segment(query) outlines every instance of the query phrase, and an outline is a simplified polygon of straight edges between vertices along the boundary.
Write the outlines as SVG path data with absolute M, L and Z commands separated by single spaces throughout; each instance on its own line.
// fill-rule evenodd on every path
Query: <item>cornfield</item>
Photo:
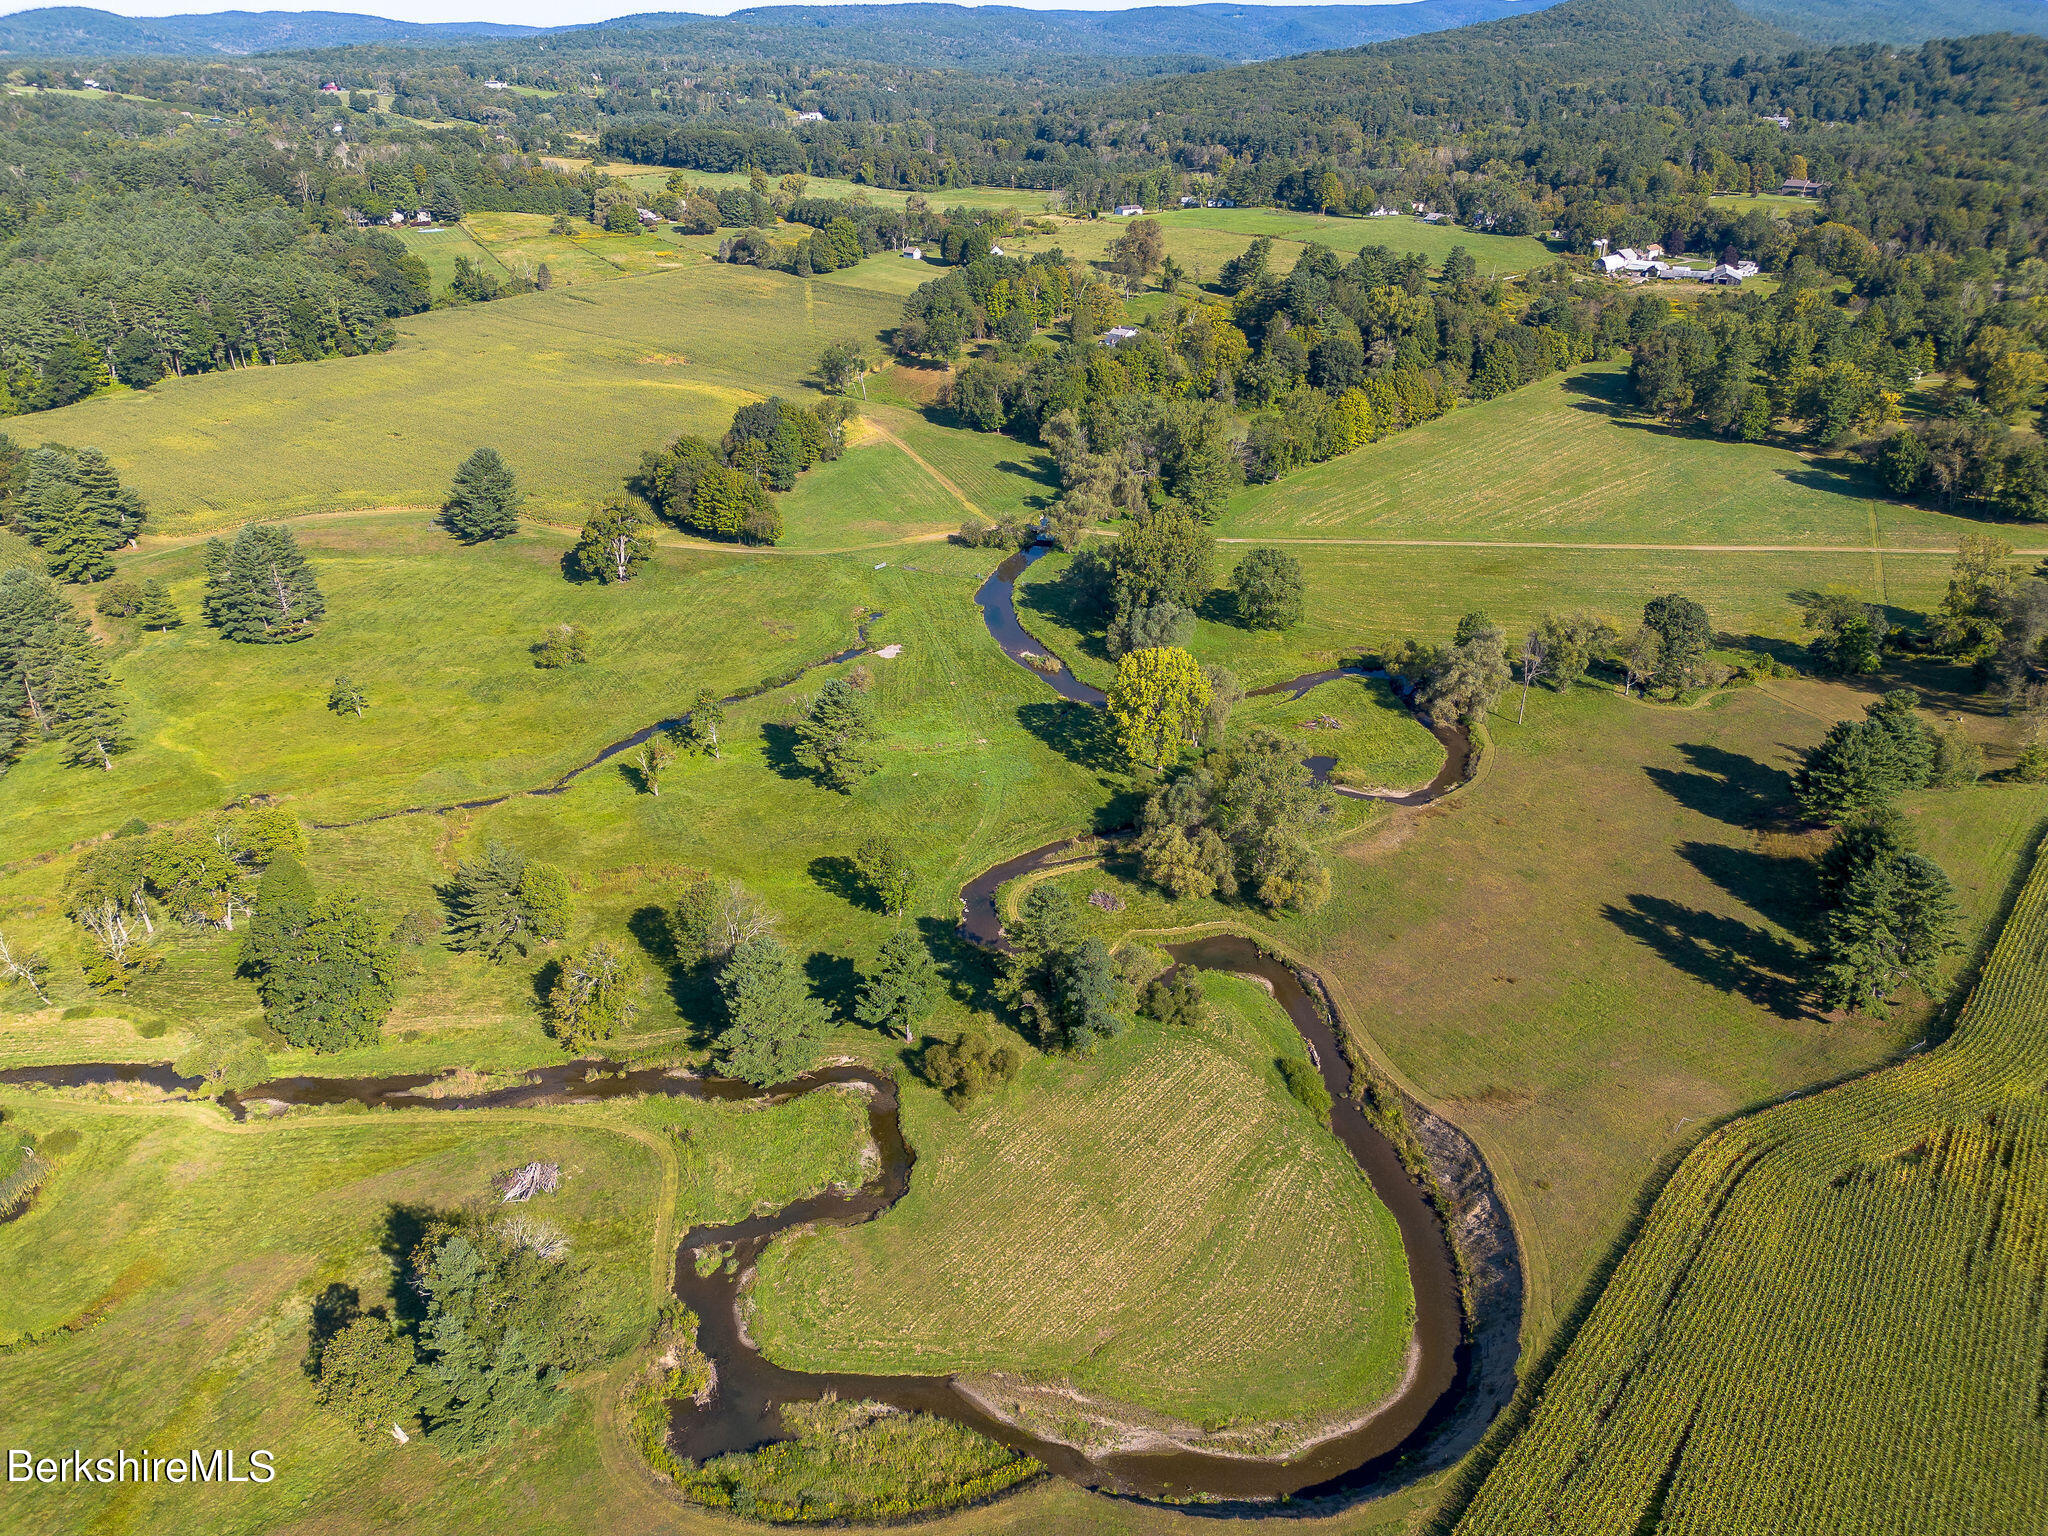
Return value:
M 1716 1132 L 1683 1162 L 1535 1405 L 1457 1526 L 1459 1536 L 1543 1532 L 1723 1536 L 1727 1533 L 2027 1533 L 2048 1531 L 2048 957 L 2048 857 L 2037 865 L 1949 1040 L 1895 1068 L 1766 1111 Z

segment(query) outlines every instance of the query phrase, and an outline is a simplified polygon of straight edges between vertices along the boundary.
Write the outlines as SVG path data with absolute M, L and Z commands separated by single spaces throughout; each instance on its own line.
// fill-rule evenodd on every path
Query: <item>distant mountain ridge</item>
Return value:
M 354 13 L 233 11 L 151 18 L 130 18 L 86 7 L 47 7 L 0 16 L 0 56 L 95 57 L 123 54 L 176 56 L 241 55 L 271 51 L 342 46 L 361 43 L 446 43 L 466 37 L 520 37 L 546 29 L 495 23 L 413 23 Z
M 432 46 L 479 40 L 556 36 L 584 41 L 612 32 L 663 33 L 685 46 L 692 34 L 727 50 L 752 43 L 783 56 L 802 33 L 832 38 L 834 56 L 987 69 L 1018 51 L 1100 58 L 1167 57 L 1237 63 L 1349 48 L 1455 29 L 1545 10 L 1558 0 L 1415 0 L 1383 5 L 1271 5 L 1218 3 L 1142 7 L 1121 11 L 1040 11 L 1011 7 L 916 2 L 911 4 L 763 5 L 719 18 L 684 12 L 646 12 L 573 27 L 545 28 L 491 22 L 413 23 L 354 13 L 247 11 L 133 19 L 86 7 L 47 7 L 0 16 L 0 57 L 225 56 L 370 44 Z M 1806 41 L 1917 43 L 1927 38 L 2001 31 L 2048 33 L 2047 0 L 1746 0 L 1742 10 Z

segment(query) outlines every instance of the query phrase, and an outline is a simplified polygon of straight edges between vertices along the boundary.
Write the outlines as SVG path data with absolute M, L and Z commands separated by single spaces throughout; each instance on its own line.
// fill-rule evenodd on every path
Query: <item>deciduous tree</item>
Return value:
M 1129 652 L 1121 660 L 1106 704 L 1124 754 L 1133 764 L 1158 768 L 1176 759 L 1184 748 L 1195 744 L 1210 695 L 1209 682 L 1191 654 L 1182 649 L 1161 647 Z

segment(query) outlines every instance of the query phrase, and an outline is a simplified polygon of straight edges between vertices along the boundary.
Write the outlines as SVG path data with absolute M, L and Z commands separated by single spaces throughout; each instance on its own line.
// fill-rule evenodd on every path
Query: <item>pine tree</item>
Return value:
M 132 743 L 126 728 L 126 703 L 90 637 L 74 631 L 51 675 L 51 695 L 66 746 L 66 760 L 76 765 L 111 769 L 113 756 L 126 750 Z
M 1823 913 L 1821 990 L 1829 1005 L 1881 1013 L 1889 999 L 1909 979 L 1927 990 L 1935 986 L 1940 958 L 1958 948 L 1953 886 L 1938 865 L 1913 850 L 1905 822 L 1894 810 L 1882 809 L 1843 826 L 1821 861 L 1818 881 Z
M 397 971 L 395 944 L 387 928 L 364 895 L 341 890 L 317 900 L 306 932 L 315 1005 L 300 1021 L 300 1033 L 284 1032 L 291 1043 L 326 1052 L 375 1043 L 391 1008 Z
M 1809 751 L 1794 781 L 1794 795 L 1807 817 L 1824 824 L 1837 824 L 1851 816 L 1887 805 L 1902 792 L 1925 787 L 1934 779 L 1938 741 L 1914 714 L 1917 697 L 1910 689 L 1891 690 L 1867 708 L 1865 720 L 1838 722 L 1819 745 Z
M 717 979 L 729 1020 L 717 1043 L 724 1071 L 762 1087 L 790 1081 L 811 1067 L 832 1024 L 824 1007 L 811 993 L 787 948 L 771 932 L 747 939 L 736 946 Z
M 78 451 L 74 458 L 74 482 L 78 487 L 83 505 L 103 530 L 110 547 L 122 547 L 132 542 L 146 520 L 146 510 L 137 492 L 122 485 L 110 461 L 98 449 L 86 448 Z
M 137 617 L 143 628 L 150 630 L 167 630 L 181 626 L 184 621 L 163 581 L 154 579 L 144 585 L 142 603 Z
M 493 447 L 480 447 L 456 472 L 443 513 L 443 524 L 462 541 L 472 544 L 509 536 L 517 530 L 520 495 L 513 473 Z
M 826 685 L 796 728 L 795 758 L 831 787 L 846 794 L 878 768 L 872 745 L 876 732 L 873 708 L 867 697 L 844 678 L 835 678 Z
M 571 912 L 571 891 L 566 877 L 555 866 L 529 861 L 515 849 L 493 839 L 487 843 L 483 859 L 460 863 L 447 898 L 452 911 L 448 940 L 454 949 L 479 952 L 496 961 L 514 953 L 525 954 L 534 942 L 556 940 L 565 932 Z
M 41 502 L 40 521 L 45 562 L 52 575 L 66 582 L 83 583 L 103 581 L 114 573 L 107 533 L 83 502 L 76 487 L 66 482 L 53 482 Z
M 226 638 L 249 643 L 287 643 L 308 637 L 325 616 L 325 604 L 312 571 L 290 530 L 272 524 L 243 528 L 230 547 L 210 540 L 205 554 L 209 573 L 204 612 Z
M 914 1043 L 916 1026 L 930 1011 L 936 1000 L 939 984 L 938 970 L 925 943 L 912 930 L 898 929 L 885 940 L 871 969 L 865 975 L 854 1015 L 863 1023 L 892 1032 L 900 1030 L 906 1043 Z

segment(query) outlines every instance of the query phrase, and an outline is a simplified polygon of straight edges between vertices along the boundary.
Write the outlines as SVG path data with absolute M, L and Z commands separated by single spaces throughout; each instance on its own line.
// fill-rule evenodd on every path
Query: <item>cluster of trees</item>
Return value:
M 1067 270 L 1066 334 L 1054 348 L 1032 343 L 1058 296 L 1046 281 L 1042 303 L 1013 288 L 1039 271 L 1062 272 L 1056 250 L 1031 259 L 992 258 L 926 283 L 907 301 L 896 344 L 910 354 L 951 358 L 968 339 L 991 338 L 993 347 L 958 371 L 947 400 L 961 422 L 978 429 L 1028 431 L 1062 454 L 1075 435 L 1117 462 L 1120 479 L 1134 486 L 1153 480 L 1211 515 L 1242 476 L 1266 481 L 1446 413 L 1462 391 L 1484 400 L 1627 342 L 1631 315 L 1643 302 L 1552 269 L 1527 283 L 1528 303 L 1510 307 L 1501 284 L 1481 280 L 1470 254 L 1454 247 L 1433 279 L 1424 260 L 1368 245 L 1349 261 L 1311 243 L 1284 279 L 1271 269 L 1271 242 L 1262 236 L 1224 266 L 1219 278 L 1228 303 L 1200 294 L 1182 295 L 1112 348 L 1099 339 L 1123 314 L 1116 295 L 1076 267 Z M 1147 272 L 1161 260 L 1143 241 L 1126 250 L 1142 219 L 1120 240 L 1118 260 Z M 1245 440 L 1234 442 L 1233 411 L 1254 415 Z
M 496 963 L 529 954 L 536 945 L 551 944 L 565 936 L 572 913 L 573 895 L 567 876 L 555 865 L 535 860 L 501 841 L 490 839 L 481 857 L 462 861 L 441 896 L 447 911 L 447 943 L 455 950 L 476 953 Z
M 1329 811 L 1328 799 L 1291 747 L 1271 731 L 1254 730 L 1240 746 L 1215 748 L 1173 774 L 1149 795 L 1141 817 L 1137 852 L 1143 877 L 1173 898 L 1206 896 L 1250 900 L 1270 910 L 1313 911 L 1328 898 L 1330 873 L 1306 840 Z
M 1808 754 L 1794 781 L 1795 800 L 1807 818 L 1838 829 L 1818 868 L 1820 989 L 1828 1005 L 1879 1013 L 1908 981 L 1932 992 L 1941 958 L 1959 948 L 1955 899 L 1950 880 L 1939 866 L 1916 850 L 1909 826 L 1895 804 L 1902 793 L 1921 788 L 1960 788 L 1975 783 L 1984 766 L 1980 751 L 1955 723 L 1936 733 L 1917 718 L 1915 693 L 1902 689 L 1889 692 L 1867 707 L 1864 719 L 1840 721 Z
M 206 619 L 227 639 L 249 643 L 290 643 L 310 637 L 325 617 L 326 606 L 312 569 L 291 530 L 279 525 L 252 525 L 239 531 L 231 543 L 218 537 L 210 538 L 203 549 L 206 578 L 202 607 Z
M 846 421 L 853 412 L 849 402 L 830 398 L 807 408 L 775 396 L 741 407 L 718 443 L 686 433 L 661 453 L 647 453 L 628 485 L 660 518 L 697 535 L 773 544 L 782 535 L 781 513 L 770 492 L 792 490 L 799 475 L 816 464 L 837 459 L 844 450 Z
M 80 583 L 103 581 L 113 574 L 112 553 L 131 544 L 146 521 L 146 509 L 137 491 L 123 485 L 108 458 L 96 448 L 71 449 L 52 442 L 26 451 L 0 433 L 0 520 L 42 550 L 45 567 L 61 581 Z
M 392 1004 L 398 967 L 396 945 L 389 926 L 363 893 L 341 886 L 318 892 L 294 851 L 279 851 L 263 873 L 241 949 L 241 971 L 254 979 L 269 1027 L 291 1045 L 326 1053 L 375 1043 Z
M 258 877 L 281 861 L 295 860 L 304 853 L 304 835 L 292 813 L 279 808 L 245 806 L 152 833 L 138 821 L 84 853 L 66 886 L 67 912 L 92 941 L 92 957 L 85 966 L 88 981 L 102 991 L 123 991 L 130 975 L 158 964 L 159 918 L 195 927 L 235 928 L 236 920 L 256 909 Z
M 1892 807 L 1901 793 L 1922 788 L 1960 789 L 1975 783 L 1984 771 L 1983 754 L 1955 723 L 1938 732 L 1930 731 L 1915 715 L 1916 696 L 1910 689 L 1891 690 L 1866 708 L 1865 719 L 1837 721 L 1822 742 L 1808 752 L 1794 780 L 1794 796 L 1803 814 L 1821 825 L 1839 825 L 1858 816 Z
M 1673 320 L 1639 309 L 1631 376 L 1637 403 L 1668 418 L 1749 442 L 1789 429 L 1822 446 L 1855 448 L 1896 496 L 2030 519 L 2048 518 L 2048 450 L 2011 427 L 2034 416 L 2048 390 L 2048 326 L 2037 297 L 2048 288 L 2048 269 L 2000 275 L 1986 254 L 1881 256 L 1855 231 L 1823 225 L 1834 233 L 1828 268 L 1853 274 L 1850 292 L 1832 293 L 1816 263 L 1797 256 L 1777 293 L 1713 295 Z M 1921 376 L 1938 371 L 1944 379 L 1915 423 L 1900 424 L 1901 399 Z
M 567 1403 L 566 1379 L 598 1359 L 598 1331 L 590 1303 L 588 1269 L 551 1225 L 526 1217 L 494 1218 L 484 1206 L 432 1219 L 406 1260 L 400 1283 L 414 1304 L 397 1309 L 404 1321 L 358 1309 L 349 1290 L 340 1306 L 316 1308 L 311 1357 L 317 1400 L 368 1438 L 413 1424 L 449 1452 L 461 1456 L 490 1448 L 521 1426 L 545 1424 Z
M 0 772 L 37 742 L 53 738 L 62 741 L 68 763 L 111 770 L 113 758 L 132 744 L 127 724 L 127 703 L 86 623 L 54 584 L 39 574 L 18 566 L 0 575 Z

